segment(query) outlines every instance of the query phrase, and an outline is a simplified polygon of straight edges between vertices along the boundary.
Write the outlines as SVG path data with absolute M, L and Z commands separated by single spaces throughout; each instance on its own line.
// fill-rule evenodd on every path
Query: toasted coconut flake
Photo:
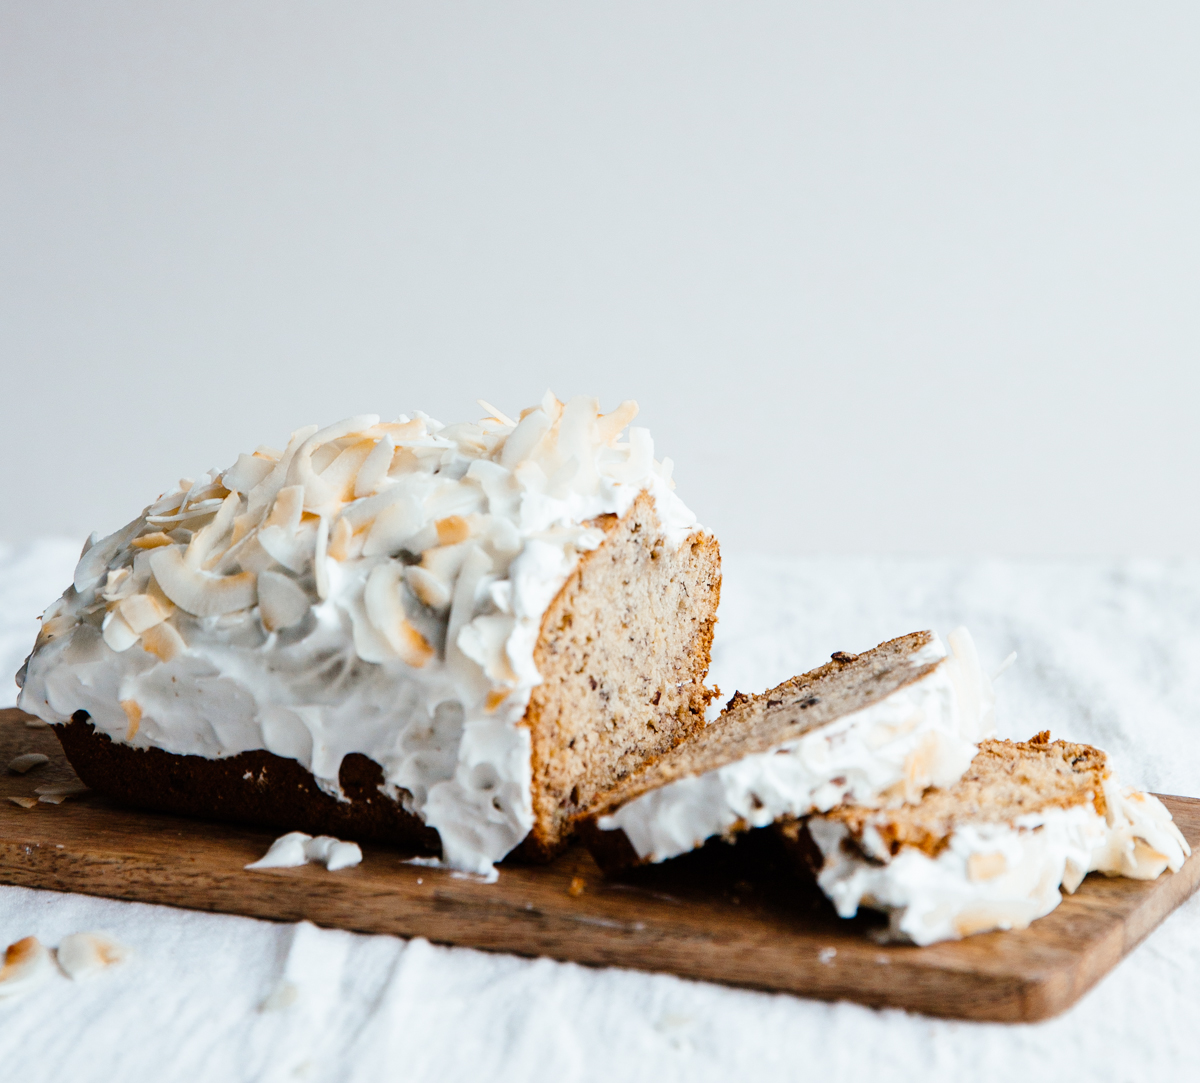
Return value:
M 106 601 L 115 601 L 127 595 L 133 588 L 132 570 L 128 567 L 108 571 L 105 584 L 100 596 Z
M 16 756 L 8 765 L 8 771 L 18 774 L 24 774 L 49 762 L 49 757 L 40 753 L 31 752 Z
M 299 525 L 303 511 L 304 499 L 304 486 L 295 485 L 282 488 L 275 498 L 271 511 L 263 525 L 267 527 L 279 527 L 289 533 L 294 533 Z
M 264 626 L 269 632 L 293 626 L 303 618 L 310 608 L 309 598 L 297 582 L 281 573 L 265 570 L 258 576 L 258 599 L 261 619 Z
M 113 650 L 119 653 L 129 649 L 138 642 L 139 636 L 129 626 L 123 617 L 115 610 L 111 610 L 106 614 L 102 626 L 102 632 L 105 643 Z M 157 550 L 163 552 L 168 550 Z
M 57 950 L 57 961 L 67 976 L 76 981 L 90 979 L 114 966 L 121 965 L 130 955 L 131 951 L 108 932 L 97 931 L 73 934 L 63 938 Z
M 328 547 L 328 555 L 335 560 L 344 561 L 350 556 L 350 548 L 354 533 L 353 529 L 348 521 L 343 517 L 339 517 L 334 523 L 331 529 Z
M 123 599 L 118 606 L 118 612 L 134 633 L 139 635 L 165 620 L 170 611 L 148 594 L 136 594 Z
M 150 563 L 155 579 L 168 598 L 183 610 L 195 616 L 211 616 L 234 612 L 251 607 L 256 603 L 256 576 L 250 571 L 231 576 L 215 576 L 186 566 L 180 547 L 174 546 L 151 550 Z
M 235 517 L 230 540 L 230 550 L 236 547 L 259 523 L 261 517 L 260 513 L 248 511 Z
M 142 709 L 136 700 L 131 699 L 119 700 L 119 704 L 126 715 L 128 723 L 125 738 L 126 742 L 132 742 L 136 736 L 139 728 L 142 715 Z
M 29 936 L 10 944 L 6 950 L 3 965 L 0 969 L 0 997 L 16 996 L 27 991 L 44 980 L 53 971 L 53 963 L 49 952 L 36 937 Z
M 368 439 L 356 442 L 339 453 L 335 459 L 321 472 L 320 477 L 330 488 L 336 501 L 345 503 L 355 498 L 356 480 L 361 468 L 377 446 L 373 440 Z
M 60 635 L 64 634 L 76 626 L 78 620 L 70 614 L 64 614 L 43 621 L 35 641 L 35 647 L 39 648 L 46 642 Z
M 490 691 L 486 697 L 485 706 L 488 712 L 494 711 L 508 696 L 511 690 L 507 689 L 497 688 Z
M 551 418 L 540 408 L 536 408 L 523 415 L 515 430 L 506 439 L 500 458 L 500 465 L 510 470 L 529 457 L 552 426 Z
M 391 435 L 385 435 L 374 446 L 359 470 L 355 480 L 353 496 L 357 498 L 367 497 L 373 494 L 385 483 L 392 460 L 396 445 Z
M 415 565 L 406 567 L 404 574 L 410 588 L 421 603 L 437 611 L 442 611 L 448 608 L 452 599 L 452 587 L 436 575 L 424 568 Z
M 648 429 L 635 427 L 630 429 L 628 459 L 623 463 L 606 463 L 602 468 L 603 473 L 617 482 L 630 483 L 651 472 L 654 465 L 653 452 L 653 442 Z
M 434 653 L 427 640 L 406 619 L 399 587 L 403 567 L 394 561 L 387 561 L 372 570 L 364 590 L 364 603 L 370 622 L 401 660 L 417 669 L 423 666 Z
M 108 563 L 127 543 L 130 539 L 142 530 L 142 522 L 140 518 L 132 521 L 122 528 L 107 537 L 96 542 L 87 549 L 76 566 L 73 581 L 76 590 L 82 593 L 92 588 L 104 577 L 108 569 Z
M 509 426 L 515 428 L 517 423 L 489 403 L 482 399 L 477 399 L 477 403 L 493 418 L 498 421 L 503 425 Z
M 636 401 L 628 400 L 621 403 L 617 409 L 606 415 L 599 417 L 596 422 L 596 434 L 598 439 L 609 447 L 614 443 L 621 432 L 632 422 L 639 412 L 639 407 Z
M 276 562 L 289 570 L 298 574 L 304 573 L 312 562 L 315 539 L 315 530 L 311 521 L 303 521 L 294 533 L 280 526 L 264 526 L 254 536 L 252 540 L 257 542 L 258 546 Z
M 14 796 L 10 795 L 8 799 L 11 803 L 27 809 L 35 807 L 39 803 L 39 799 L 35 797 L 19 796 Z
M 435 546 L 424 551 L 420 566 L 442 580 L 445 584 L 452 584 L 458 575 L 469 548 L 462 544 L 450 546 Z
M 363 549 L 363 556 L 387 555 L 396 552 L 407 544 L 425 523 L 425 514 L 419 502 L 410 494 L 399 494 L 395 500 L 379 511 L 367 534 Z
M 305 493 L 304 505 L 306 509 L 317 512 L 330 510 L 332 506 L 339 503 L 337 491 L 333 485 L 321 478 L 314 468 L 313 456 L 321 447 L 348 436 L 361 434 L 379 421 L 378 415 L 359 415 L 319 430 L 311 436 L 298 448 L 289 465 L 286 480 L 288 485 L 303 485 Z
M 158 657 L 161 661 L 168 662 L 187 649 L 187 645 L 176 628 L 169 623 L 164 621 L 143 633 L 141 642 L 144 650 Z
M 467 519 L 460 515 L 453 515 L 440 519 L 436 523 L 438 545 L 454 545 L 467 540 L 471 535 L 472 531 Z
M 212 521 L 197 532 L 190 541 L 184 557 L 187 566 L 193 569 L 200 569 L 209 556 L 232 527 L 234 518 L 240 509 L 240 496 L 231 492 L 223 501 L 217 514 Z
M 162 546 L 172 544 L 172 539 L 165 533 L 161 531 L 156 531 L 136 538 L 130 543 L 132 548 L 143 550 L 156 548 Z
M 275 466 L 271 457 L 261 457 L 256 453 L 252 455 L 239 454 L 236 464 L 222 475 L 222 483 L 230 492 L 247 493 L 267 477 Z M 277 452 L 274 458 L 278 458 Z
M 157 525 L 173 522 L 181 522 L 197 518 L 215 513 L 221 506 L 225 498 L 221 496 L 201 501 L 173 515 L 147 515 L 146 522 Z
M 558 399 L 550 389 L 547 389 L 540 404 L 542 409 L 550 419 L 552 424 L 558 421 L 562 412 L 564 404 Z

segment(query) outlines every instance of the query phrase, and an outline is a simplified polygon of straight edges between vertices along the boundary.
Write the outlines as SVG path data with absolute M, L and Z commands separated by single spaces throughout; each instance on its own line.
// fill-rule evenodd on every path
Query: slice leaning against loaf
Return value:
M 1027 742 L 985 740 L 966 774 L 955 785 L 930 790 L 919 804 L 884 810 L 848 805 L 806 821 L 779 824 L 782 837 L 818 868 L 818 882 L 843 917 L 854 917 L 860 905 L 889 913 L 889 937 L 922 945 L 995 929 L 1020 929 L 1054 909 L 1061 900 L 1060 887 L 1072 894 L 1089 871 L 1152 880 L 1168 868 L 1177 872 L 1191 850 L 1166 809 L 1154 796 L 1120 785 L 1104 752 L 1090 746 L 1051 740 L 1045 731 Z
M 975 740 L 991 732 L 993 699 L 990 684 L 980 671 L 974 645 L 964 628 L 950 635 L 951 655 L 931 631 L 911 633 L 856 656 L 838 651 L 827 664 L 755 697 L 736 695 L 719 718 L 654 763 L 637 772 L 596 805 L 582 832 L 599 864 L 608 871 L 635 864 L 661 861 L 691 851 L 709 838 L 833 808 L 847 799 L 876 806 L 918 800 L 929 785 L 948 785 L 960 777 L 976 752 Z

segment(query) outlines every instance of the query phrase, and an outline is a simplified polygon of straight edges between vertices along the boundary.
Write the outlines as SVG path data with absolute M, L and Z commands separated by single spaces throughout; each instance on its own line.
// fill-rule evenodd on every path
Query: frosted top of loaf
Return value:
M 673 493 L 670 460 L 657 462 L 648 430 L 627 427 L 638 411 L 631 401 L 602 416 L 594 399 L 579 396 L 564 404 L 549 393 L 515 422 L 493 408 L 481 422 L 445 426 L 422 413 L 385 424 L 372 414 L 294 432 L 283 450 L 262 446 L 226 470 L 182 482 L 111 537 L 88 541 L 67 593 L 48 610 L 24 675 L 20 707 L 56 724 L 82 709 L 116 742 L 214 758 L 262 748 L 305 764 L 328 793 L 339 795 L 338 774 L 343 756 L 357 751 L 381 763 L 389 792 L 408 791 L 407 807 L 439 832 L 448 863 L 484 873 L 528 834 L 532 821 L 528 731 L 519 724 L 539 676 L 533 658 L 542 616 L 584 552 L 599 546 L 605 534 L 588 520 L 626 512 L 640 492 L 650 491 L 670 545 L 695 531 L 696 518 Z

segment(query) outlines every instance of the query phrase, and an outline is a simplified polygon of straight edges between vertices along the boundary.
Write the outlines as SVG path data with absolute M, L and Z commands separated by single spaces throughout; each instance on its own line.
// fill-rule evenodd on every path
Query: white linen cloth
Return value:
M 525 959 L 403 940 L 0 886 L 0 946 L 30 934 L 52 947 L 69 933 L 105 928 L 135 951 L 134 959 L 83 984 L 55 975 L 24 997 L 0 1001 L 0 1079 L 18 1081 L 402 1081 L 735 1080 L 893 1081 L 1185 1078 L 1195 1061 L 1195 1035 L 1200 1029 L 1200 896 L 1186 904 L 1076 1006 L 1055 1020 L 1033 1025 L 970 1024 L 746 991 L 666 976 Z M 1167 793 L 1200 794 L 1200 742 L 1194 739 L 1200 694 L 1200 562 L 1130 561 L 1049 562 L 855 558 L 777 559 L 727 554 L 713 677 L 724 690 L 754 692 L 819 663 L 835 650 L 858 651 L 915 628 L 969 626 L 988 667 L 1016 649 L 1020 660 L 998 682 L 1001 734 L 1023 738 L 1048 727 L 1054 736 L 1093 742 L 1113 753 L 1125 781 Z M 50 541 L 18 551 L 0 551 L 0 653 L 5 686 L 33 641 L 36 614 L 68 581 L 79 546 Z

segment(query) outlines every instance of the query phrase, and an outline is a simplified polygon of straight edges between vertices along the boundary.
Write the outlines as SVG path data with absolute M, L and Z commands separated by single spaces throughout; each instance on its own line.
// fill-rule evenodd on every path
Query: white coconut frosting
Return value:
M 877 831 L 869 826 L 850 846 L 848 829 L 843 822 L 814 817 L 807 826 L 825 861 L 817 880 L 842 917 L 854 917 L 860 905 L 889 913 L 888 937 L 923 945 L 995 929 L 1021 929 L 1053 910 L 1062 899 L 1060 887 L 1072 894 L 1089 871 L 1141 879 L 1155 879 L 1167 868 L 1177 872 L 1191 850 L 1166 809 L 1155 796 L 1124 787 L 1111 775 L 1103 782 L 1107 814 L 1101 817 L 1091 801 L 1067 808 L 1049 808 L 1008 823 L 968 823 L 958 826 L 936 858 L 910 846 L 893 856 Z
M 523 839 L 532 824 L 529 732 L 520 724 L 538 675 L 533 656 L 543 614 L 585 551 L 598 547 L 605 535 L 585 523 L 601 514 L 624 514 L 643 490 L 652 494 L 669 546 L 698 530 L 695 517 L 674 494 L 670 460 L 655 461 L 649 431 L 635 427 L 618 439 L 638 410 L 632 401 L 602 416 L 594 399 L 580 397 L 563 404 L 549 393 L 515 423 L 498 412 L 476 424 L 442 425 L 422 413 L 382 425 L 376 415 L 296 431 L 283 451 L 261 446 L 228 469 L 178 486 L 109 538 L 88 541 L 69 589 L 46 613 L 35 649 L 24 670 L 20 707 L 53 724 L 82 709 L 113 741 L 217 759 L 260 748 L 301 762 L 326 792 L 339 797 L 338 769 L 348 753 L 363 753 L 384 767 L 385 791 L 439 832 L 448 865 L 484 873 Z
M 965 627 L 949 634 L 950 655 L 937 637 L 910 657 L 913 668 L 938 663 L 931 672 L 877 702 L 767 750 L 704 773 L 675 781 L 639 796 L 597 822 L 602 830 L 622 829 L 641 860 L 659 862 L 694 849 L 710 837 L 725 835 L 743 826 L 763 827 L 785 816 L 799 817 L 849 801 L 872 806 L 887 798 L 916 801 L 929 785 L 948 786 L 960 778 L 977 752 L 976 741 L 993 733 L 995 693 L 980 667 L 974 644 Z

